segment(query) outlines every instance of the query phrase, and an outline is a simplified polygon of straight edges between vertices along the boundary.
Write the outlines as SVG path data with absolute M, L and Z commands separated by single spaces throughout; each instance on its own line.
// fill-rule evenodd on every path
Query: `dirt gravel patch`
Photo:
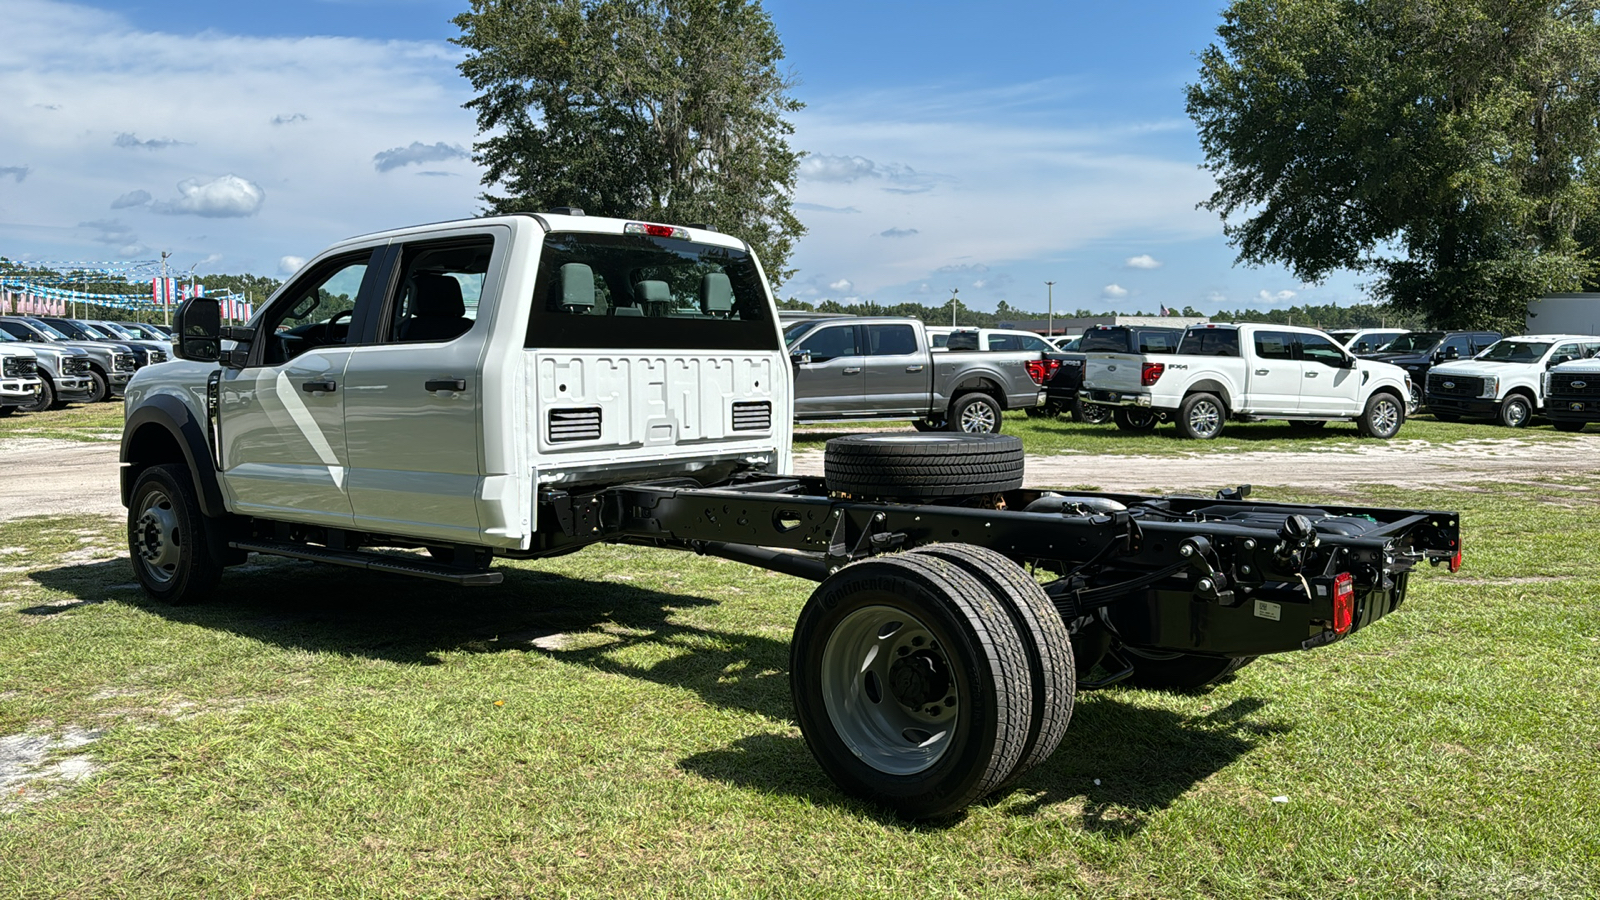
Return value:
M 0 439 L 0 471 L 6 474 L 0 481 L 0 521 L 39 515 L 79 514 L 122 517 L 126 512 L 120 501 L 119 443 L 94 443 L 38 438 Z

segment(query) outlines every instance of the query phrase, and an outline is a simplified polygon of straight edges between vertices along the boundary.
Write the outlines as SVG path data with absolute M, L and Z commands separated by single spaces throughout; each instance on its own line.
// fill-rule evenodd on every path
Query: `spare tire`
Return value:
M 826 484 L 829 492 L 889 499 L 929 499 L 989 494 L 1017 489 L 1023 484 L 1024 460 L 1021 440 L 1015 436 L 959 433 L 883 433 L 846 436 L 827 441 L 824 464 Z

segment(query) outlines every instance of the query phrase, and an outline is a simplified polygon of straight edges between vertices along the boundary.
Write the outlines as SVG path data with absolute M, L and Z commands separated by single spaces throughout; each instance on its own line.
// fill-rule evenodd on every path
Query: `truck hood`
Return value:
M 1586 374 L 1600 373 L 1600 358 L 1572 361 L 1555 366 L 1549 370 L 1553 373 Z
M 1542 370 L 1542 365 L 1538 363 L 1489 362 L 1476 360 L 1461 360 L 1435 366 L 1430 370 L 1430 374 L 1449 375 L 1461 375 L 1479 377 L 1506 377 L 1512 375 Z
M 1370 373 L 1371 377 L 1393 379 L 1403 383 L 1409 376 L 1408 372 L 1399 366 L 1388 362 L 1357 357 L 1357 365 L 1361 371 Z

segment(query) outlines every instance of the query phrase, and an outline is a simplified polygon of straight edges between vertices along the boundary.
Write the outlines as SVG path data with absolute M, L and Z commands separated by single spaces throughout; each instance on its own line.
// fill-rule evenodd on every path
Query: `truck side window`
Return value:
M 1474 355 L 1471 341 L 1469 337 L 1465 335 L 1459 335 L 1453 337 L 1446 341 L 1441 349 L 1454 348 L 1463 359 Z
M 401 257 L 400 275 L 394 285 L 388 321 L 382 331 L 384 341 L 405 343 L 450 341 L 469 330 L 475 320 L 494 247 L 494 237 L 485 236 L 406 245 Z
M 1566 343 L 1558 346 L 1551 355 L 1550 359 L 1552 362 L 1559 361 L 1563 362 L 1585 358 L 1580 345 L 1576 343 Z
M 1141 354 L 1164 353 L 1173 353 L 1176 348 L 1174 339 L 1168 334 L 1156 332 L 1140 332 L 1139 337 L 1139 350 Z
M 1185 333 L 1179 348 L 1180 354 L 1210 356 L 1235 357 L 1239 355 L 1238 332 L 1233 329 L 1198 329 Z
M 854 325 L 839 325 L 818 328 L 800 342 L 793 350 L 811 353 L 813 362 L 823 362 L 836 357 L 859 355 L 856 340 L 856 329 Z
M 1254 336 L 1255 352 L 1259 358 L 1271 360 L 1292 360 L 1293 335 L 1287 333 L 1266 331 L 1257 331 Z
M 369 249 L 353 256 L 330 261 L 284 290 L 264 314 L 261 334 L 264 342 L 259 359 L 265 365 L 280 364 L 317 347 L 346 343 L 351 321 L 372 253 Z
M 912 325 L 867 325 L 868 355 L 880 356 L 913 354 L 917 352 L 917 345 Z
M 1313 361 L 1336 367 L 1342 363 L 1345 357 L 1332 340 L 1318 335 L 1304 335 L 1300 335 L 1301 359 L 1308 361 Z

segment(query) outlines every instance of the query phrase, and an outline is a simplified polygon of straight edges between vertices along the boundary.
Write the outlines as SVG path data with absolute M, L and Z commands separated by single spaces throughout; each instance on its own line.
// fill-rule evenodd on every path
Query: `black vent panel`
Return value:
M 770 402 L 735 402 L 732 408 L 732 431 L 770 431 L 772 423 L 772 410 Z
M 601 410 L 597 408 L 581 408 L 577 409 L 551 409 L 548 417 L 547 438 L 552 443 L 598 440 L 601 436 Z

